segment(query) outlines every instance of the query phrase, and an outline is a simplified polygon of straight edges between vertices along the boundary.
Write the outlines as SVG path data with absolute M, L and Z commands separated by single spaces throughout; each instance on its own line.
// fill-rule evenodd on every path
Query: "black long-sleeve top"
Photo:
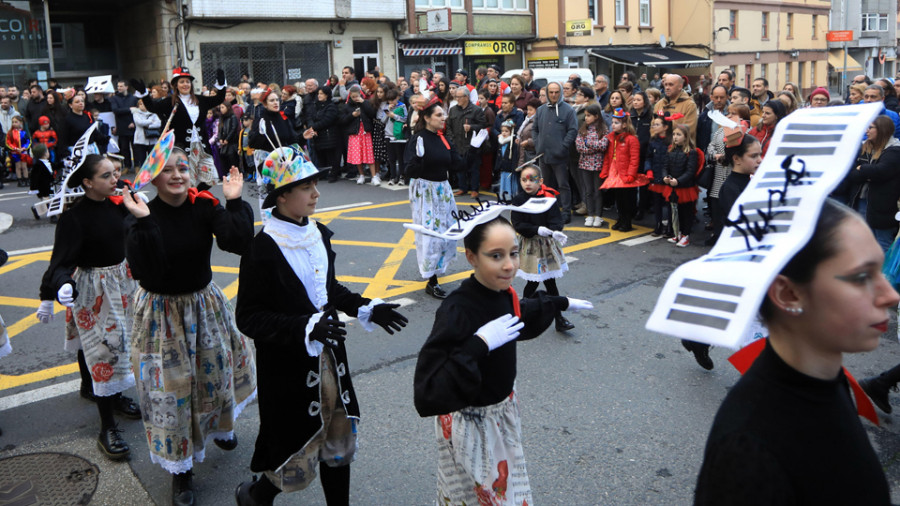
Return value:
M 300 137 L 295 130 L 291 119 L 285 119 L 282 115 L 281 111 L 274 112 L 264 108 L 261 115 L 256 117 L 250 131 L 249 146 L 255 149 L 260 149 L 266 151 L 273 151 L 273 146 L 278 147 L 287 146 L 299 142 Z M 264 133 L 259 127 L 260 117 L 264 120 L 266 129 Z M 268 138 L 264 134 L 268 133 Z
M 444 300 L 437 312 L 433 328 L 418 356 L 414 384 L 414 400 L 417 411 L 423 417 L 450 413 L 468 406 L 488 406 L 498 403 L 511 393 L 516 376 L 516 340 L 528 340 L 539 336 L 551 323 L 558 311 L 568 309 L 568 301 L 565 297 L 548 295 L 541 291 L 529 298 L 520 300 L 522 320 L 525 324 L 518 338 L 490 351 L 484 341 L 475 334 L 482 325 L 507 314 L 514 314 L 512 294 L 491 290 L 478 282 L 473 275 L 465 281 Z
M 677 147 L 668 152 L 666 170 L 668 175 L 677 180 L 677 187 L 684 188 L 694 185 L 695 177 L 698 166 L 698 157 L 696 149 L 692 149 L 687 153 Z
M 726 396 L 713 422 L 695 492 L 695 505 L 710 505 L 876 505 L 890 505 L 890 492 L 881 466 L 858 416 L 849 392 L 848 381 L 842 371 L 835 380 L 821 380 L 803 374 L 789 367 L 766 342 L 766 347 L 750 368 Z
M 64 139 L 63 143 L 66 147 L 73 146 L 87 130 L 93 122 L 93 120 L 87 111 L 79 115 L 69 110 L 65 118 Z
M 422 178 L 430 181 L 439 182 L 448 181 L 448 171 L 454 170 L 463 162 L 454 146 L 449 139 L 445 137 L 450 148 L 449 150 L 439 136 L 426 128 L 415 133 L 407 144 L 405 154 L 405 159 L 407 166 L 407 173 L 410 178 Z M 417 145 L 419 137 L 423 138 L 424 156 L 420 158 L 417 154 Z
M 545 212 L 539 214 L 525 213 L 514 211 L 511 212 L 511 222 L 516 232 L 527 238 L 534 237 L 538 232 L 538 228 L 542 226 L 554 231 L 562 231 L 564 227 L 564 221 L 558 206 L 554 205 Z M 527 202 L 533 196 L 521 190 L 512 201 L 513 205 L 520 206 Z
M 199 291 L 209 284 L 212 278 L 210 258 L 214 234 L 220 249 L 240 255 L 244 253 L 253 237 L 253 209 L 240 198 L 228 200 L 224 207 L 204 198 L 197 198 L 193 204 L 189 198 L 180 206 L 174 208 L 157 197 L 148 204 L 151 212 L 149 216 L 137 219 L 132 216 L 127 219 L 126 254 L 134 277 L 146 291 L 164 294 L 184 294 Z
M 727 217 L 731 209 L 739 196 L 750 182 L 750 175 L 732 171 L 728 176 L 720 189 L 719 194 L 718 203 L 723 214 L 723 216 Z
M 88 268 L 105 267 L 120 264 L 125 258 L 125 218 L 130 214 L 123 205 L 116 205 L 108 199 L 97 201 L 85 197 L 60 216 L 56 229 L 54 245 L 49 266 L 42 279 L 40 290 L 40 300 L 55 300 L 57 292 L 63 284 L 70 283 L 75 287 L 72 275 L 76 267 Z

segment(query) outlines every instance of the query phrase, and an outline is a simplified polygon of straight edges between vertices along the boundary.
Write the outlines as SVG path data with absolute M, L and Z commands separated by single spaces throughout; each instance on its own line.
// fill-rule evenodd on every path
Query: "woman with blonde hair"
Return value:
M 801 89 L 796 83 L 792 82 L 786 82 L 782 89 L 784 91 L 788 91 L 793 94 L 795 99 L 796 99 L 797 107 L 801 108 L 805 106 L 805 103 L 802 98 L 801 93 Z

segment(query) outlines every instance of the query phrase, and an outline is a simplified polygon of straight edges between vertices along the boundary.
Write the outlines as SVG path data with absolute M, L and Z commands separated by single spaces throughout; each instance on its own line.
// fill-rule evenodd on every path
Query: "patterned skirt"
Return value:
M 549 279 L 561 278 L 568 268 L 564 255 L 558 241 L 549 237 L 536 236 L 527 238 L 517 233 L 517 238 L 520 254 L 520 264 L 517 277 L 530 281 L 543 281 Z
M 205 446 L 213 439 L 229 440 L 233 437 L 234 422 L 242 411 L 256 396 L 256 371 L 253 351 L 248 339 L 238 332 L 230 302 L 213 282 L 198 292 L 181 295 L 166 295 L 148 292 L 139 287 L 135 295 L 135 308 L 132 358 L 137 377 L 137 388 L 151 460 L 172 474 L 185 472 L 193 468 L 193 461 L 202 462 L 205 456 Z
M 10 354 L 12 350 L 8 335 L 7 328 L 2 316 L 0 316 L 0 358 L 4 357 Z
M 438 232 L 446 231 L 454 220 L 451 215 L 457 208 L 450 184 L 446 181 L 436 182 L 420 178 L 410 179 L 409 192 L 413 223 Z M 446 240 L 420 233 L 415 233 L 416 252 L 419 269 L 423 278 L 429 278 L 433 275 L 443 275 L 449 266 L 455 258 L 457 250 L 457 242 Z
M 506 399 L 495 405 L 484 407 L 471 407 L 446 415 L 435 417 L 435 424 L 439 458 L 437 505 L 500 505 L 519 506 L 533 504 L 522 445 L 521 424 L 516 395 L 514 390 Z
M 359 129 L 357 134 L 349 136 L 348 140 L 347 163 L 352 165 L 365 164 L 371 164 L 375 162 L 374 157 L 372 135 L 364 130 L 365 129 L 361 121 Z
M 376 163 L 387 163 L 388 159 L 387 152 L 387 142 L 385 136 L 385 124 L 380 121 L 376 120 L 373 124 L 372 142 L 374 159 Z
M 68 351 L 83 350 L 86 363 L 91 373 L 94 395 L 105 397 L 113 395 L 134 386 L 135 382 L 131 361 L 132 297 L 136 284 L 125 261 L 117 265 L 97 268 L 77 268 L 73 276 L 78 293 L 73 307 L 66 310 L 66 337 L 64 348 Z

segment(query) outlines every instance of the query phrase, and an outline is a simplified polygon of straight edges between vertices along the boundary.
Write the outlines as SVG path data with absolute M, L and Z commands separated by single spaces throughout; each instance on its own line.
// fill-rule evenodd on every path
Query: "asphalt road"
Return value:
M 594 311 L 568 315 L 577 328 L 565 334 L 549 330 L 541 338 L 520 344 L 517 382 L 530 479 L 536 504 L 690 504 L 709 426 L 723 397 L 739 375 L 726 361 L 731 350 L 713 349 L 714 371 L 703 371 L 675 339 L 645 331 L 644 323 L 668 274 L 680 264 L 707 251 L 698 245 L 679 250 L 663 240 L 649 240 L 647 227 L 628 234 L 580 227 L 578 218 L 567 228 L 570 271 L 559 283 L 562 293 L 594 301 Z M 419 418 L 412 405 L 412 379 L 416 354 L 431 328 L 439 302 L 424 294 L 409 233 L 401 225 L 409 216 L 406 192 L 342 182 L 321 187 L 320 209 L 334 209 L 317 215 L 334 230 L 338 277 L 352 290 L 402 303 L 411 323 L 401 334 L 365 333 L 355 321 L 349 321 L 349 360 L 362 411 L 359 457 L 352 467 L 351 502 L 359 505 L 432 504 L 435 497 L 436 448 L 432 420 Z M 95 448 L 99 422 L 94 406 L 78 397 L 75 358 L 62 350 L 64 325 L 61 310 L 51 325 L 39 325 L 33 317 L 38 302 L 38 287 L 50 254 L 39 249 L 53 244 L 54 224 L 31 217 L 32 198 L 9 186 L 0 192 L 0 213 L 12 215 L 12 226 L 0 235 L 0 247 L 14 253 L 0 272 L 0 311 L 10 328 L 14 353 L 0 361 L 0 458 L 35 452 L 75 453 L 100 466 L 99 485 L 92 504 L 169 504 L 170 476 L 149 461 L 140 421 L 121 421 L 133 453 L 127 462 L 110 463 Z M 195 488 L 199 504 L 232 504 L 234 486 L 250 477 L 249 465 L 258 424 L 258 411 L 253 403 L 236 423 L 240 444 L 232 453 L 210 448 L 205 462 L 195 465 Z M 882 417 L 880 428 L 863 421 L 891 482 L 894 502 L 900 502 L 900 430 L 896 413 Z M 895 320 L 876 352 L 845 357 L 847 368 L 860 379 L 900 363 L 896 324 Z M 232 296 L 236 291 L 238 257 L 214 249 L 215 280 Z M 302 493 L 278 497 L 276 504 L 325 504 L 317 483 Z M 444 282 L 451 289 L 469 274 L 461 253 Z M 244 197 L 257 207 L 249 187 Z

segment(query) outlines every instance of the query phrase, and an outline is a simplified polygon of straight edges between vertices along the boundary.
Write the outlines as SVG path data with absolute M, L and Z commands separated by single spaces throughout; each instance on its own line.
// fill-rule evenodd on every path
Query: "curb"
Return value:
M 12 215 L 5 213 L 0 213 L 0 233 L 4 232 L 11 227 L 12 223 L 13 223 L 13 219 Z

